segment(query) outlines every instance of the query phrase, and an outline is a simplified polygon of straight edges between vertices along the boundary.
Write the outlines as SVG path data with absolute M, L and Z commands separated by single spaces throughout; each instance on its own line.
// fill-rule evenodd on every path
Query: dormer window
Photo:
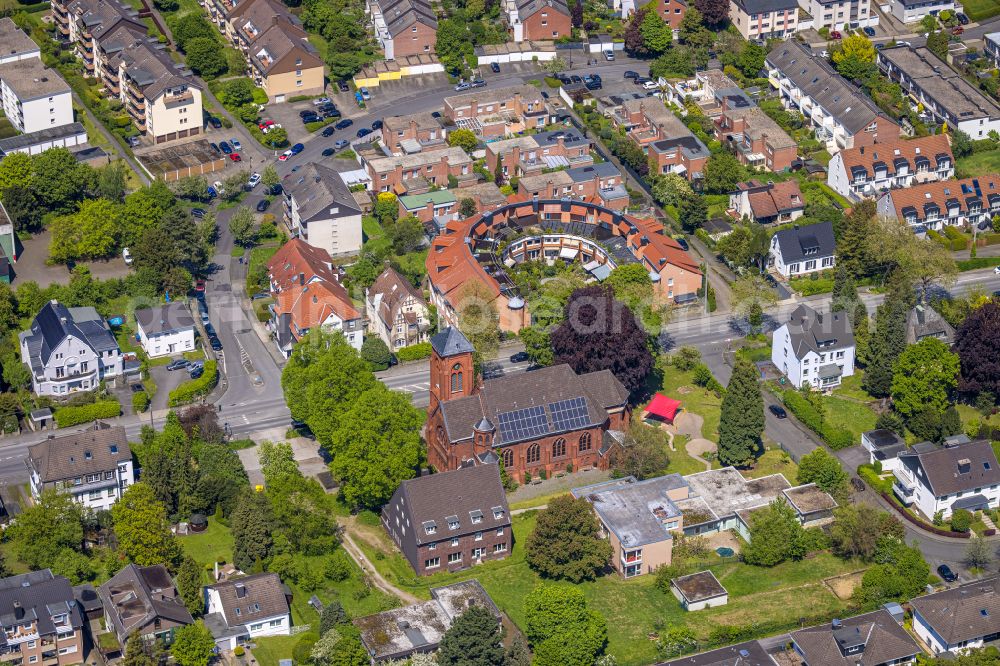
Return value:
M 430 535 L 436 533 L 437 529 L 436 522 L 434 521 L 427 521 L 423 523 L 423 526 L 426 534 Z
M 478 524 L 482 522 L 483 518 L 483 512 L 477 509 L 477 510 L 470 511 L 470 516 L 472 524 Z
M 498 520 L 503 518 L 504 514 L 504 511 L 502 507 L 494 507 L 492 508 L 494 519 Z
M 448 523 L 449 530 L 455 530 L 459 528 L 459 521 L 457 516 L 453 515 L 454 516 L 448 516 L 446 519 Z

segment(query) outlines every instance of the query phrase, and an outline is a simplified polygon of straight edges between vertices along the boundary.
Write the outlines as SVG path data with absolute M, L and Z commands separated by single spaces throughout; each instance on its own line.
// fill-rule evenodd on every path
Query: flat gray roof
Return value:
M 633 476 L 620 480 L 620 483 L 594 487 L 574 489 L 573 495 L 585 497 L 591 502 L 602 521 L 618 538 L 624 547 L 635 547 L 672 538 L 665 523 L 681 516 L 681 511 L 667 495 L 668 491 L 685 487 L 687 482 L 678 474 L 672 474 L 638 482 Z

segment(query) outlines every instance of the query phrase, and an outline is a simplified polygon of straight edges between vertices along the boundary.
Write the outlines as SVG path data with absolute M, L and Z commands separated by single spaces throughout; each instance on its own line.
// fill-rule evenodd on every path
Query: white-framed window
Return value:
M 457 553 L 452 553 L 448 555 L 448 563 L 451 564 L 458 563 L 462 561 L 462 552 L 455 552 Z
M 440 557 L 435 557 L 425 560 L 425 569 L 440 567 Z
M 506 552 L 507 548 L 507 543 L 499 543 L 494 545 L 493 550 L 494 553 L 499 553 Z

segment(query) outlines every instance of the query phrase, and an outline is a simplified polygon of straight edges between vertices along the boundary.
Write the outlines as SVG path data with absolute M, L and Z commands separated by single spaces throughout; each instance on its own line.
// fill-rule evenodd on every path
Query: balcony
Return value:
M 193 102 L 194 96 L 192 92 L 189 90 L 179 94 L 165 96 L 164 103 L 167 108 L 174 108 L 188 104 Z
M 18 649 L 14 649 L 0 653 L 0 663 L 15 661 L 22 659 L 22 654 Z
M 620 558 L 623 565 L 630 565 L 637 564 L 642 562 L 642 550 L 628 551 L 623 551 Z
M 6 638 L 8 645 L 14 645 L 33 640 L 38 640 L 39 634 L 36 628 L 25 630 L 19 627 L 15 632 L 6 632 Z

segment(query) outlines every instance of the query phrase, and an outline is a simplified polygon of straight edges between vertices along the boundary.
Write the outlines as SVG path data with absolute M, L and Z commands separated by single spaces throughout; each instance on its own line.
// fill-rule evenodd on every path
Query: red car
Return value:
M 952 35 L 960 35 L 964 33 L 964 28 L 961 26 L 956 26 L 951 30 Z
M 241 157 L 239 153 L 231 153 L 229 156 L 230 159 L 235 162 L 240 162 L 242 161 Z
M 838 31 L 832 31 L 830 34 L 831 39 L 838 40 L 842 38 L 842 34 Z
M 204 292 L 206 287 L 206 281 L 202 278 L 197 279 L 194 287 L 196 292 Z
M 258 125 L 259 129 L 263 130 L 268 127 L 272 126 L 276 123 L 272 120 L 266 120 Z

